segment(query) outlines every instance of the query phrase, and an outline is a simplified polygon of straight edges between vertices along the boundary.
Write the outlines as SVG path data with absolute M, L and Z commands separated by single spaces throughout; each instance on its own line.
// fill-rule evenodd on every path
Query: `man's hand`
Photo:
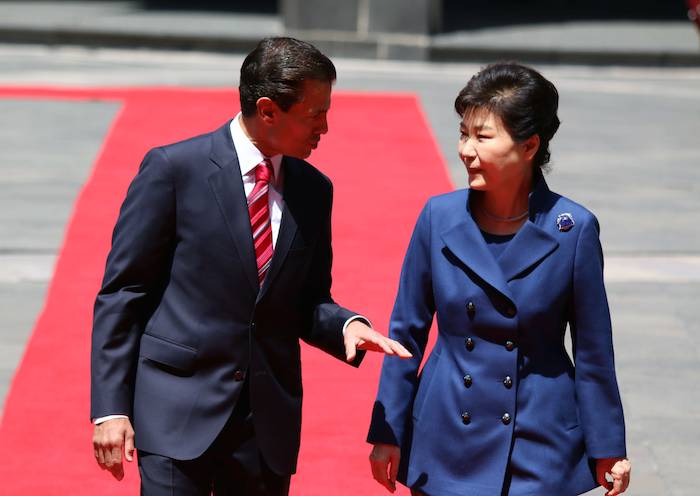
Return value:
M 373 478 L 379 483 L 385 487 L 392 493 L 396 491 L 396 481 L 400 459 L 400 449 L 398 446 L 386 444 L 375 444 L 371 452 L 369 457 Z
M 412 354 L 399 343 L 382 335 L 368 326 L 363 322 L 359 320 L 354 320 L 348 324 L 345 332 L 344 341 L 347 361 L 352 362 L 355 358 L 357 349 L 366 350 L 385 353 L 389 355 L 396 355 L 402 358 L 411 358 Z
M 130 463 L 133 459 L 134 449 L 134 431 L 128 418 L 115 418 L 94 426 L 93 440 L 94 454 L 96 460 L 101 468 L 109 471 L 118 480 L 122 480 L 124 476 L 124 471 L 122 461 L 122 457 L 126 458 Z
M 597 482 L 609 491 L 604 496 L 615 496 L 624 492 L 627 488 L 630 482 L 631 464 L 626 458 L 608 458 L 604 459 L 596 459 Z M 612 478 L 612 482 L 608 482 L 606 478 L 608 472 Z

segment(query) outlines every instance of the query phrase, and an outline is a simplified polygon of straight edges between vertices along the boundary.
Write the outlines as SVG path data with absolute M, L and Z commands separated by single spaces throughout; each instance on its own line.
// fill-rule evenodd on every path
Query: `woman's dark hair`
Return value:
M 241 67 L 239 88 L 241 109 L 244 116 L 250 116 L 256 113 L 256 101 L 262 97 L 267 97 L 274 101 L 284 112 L 293 105 L 302 99 L 302 84 L 305 79 L 333 83 L 336 78 L 336 71 L 332 62 L 311 44 L 293 38 L 283 37 L 275 37 L 262 39 L 257 46 L 245 59 Z
M 540 137 L 540 146 L 533 160 L 533 166 L 544 168 L 550 159 L 549 144 L 560 124 L 557 114 L 558 104 L 558 92 L 554 85 L 534 69 L 512 62 L 502 62 L 488 65 L 470 79 L 466 86 L 461 90 L 455 101 L 455 110 L 461 117 L 477 110 L 484 109 L 500 117 L 515 142 L 522 142 L 536 134 Z

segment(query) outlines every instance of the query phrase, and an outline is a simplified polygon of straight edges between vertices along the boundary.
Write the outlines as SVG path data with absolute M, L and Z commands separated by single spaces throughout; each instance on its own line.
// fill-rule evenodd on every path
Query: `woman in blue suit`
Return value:
M 431 198 L 420 214 L 404 261 L 398 294 L 390 323 L 391 338 L 401 341 L 413 354 L 411 361 L 385 357 L 368 439 L 374 446 L 370 458 L 373 476 L 393 493 L 396 479 L 412 489 L 412 493 L 434 496 L 509 496 L 577 495 L 603 484 L 609 496 L 624 492 L 629 482 L 630 464 L 626 457 L 623 413 L 615 375 L 610 316 L 603 280 L 603 262 L 596 217 L 584 207 L 549 190 L 541 172 L 549 159 L 549 142 L 559 126 L 557 89 L 536 70 L 516 64 L 493 64 L 475 75 L 457 97 L 454 108 L 461 117 L 459 154 L 468 172 L 469 188 Z M 420 375 L 419 371 L 434 314 L 437 319 L 438 339 Z M 574 367 L 564 347 L 566 324 L 571 330 Z

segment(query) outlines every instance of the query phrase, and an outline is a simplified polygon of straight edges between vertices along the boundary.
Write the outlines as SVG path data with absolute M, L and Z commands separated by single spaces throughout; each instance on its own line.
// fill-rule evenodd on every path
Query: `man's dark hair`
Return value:
M 262 97 L 268 97 L 278 105 L 284 112 L 293 105 L 302 99 L 302 83 L 306 80 L 310 80 L 333 83 L 336 78 L 336 70 L 331 60 L 309 43 L 288 37 L 264 38 L 245 59 L 241 67 L 239 88 L 241 109 L 244 116 L 255 115 L 257 100 Z
M 482 109 L 492 112 L 501 119 L 514 141 L 521 143 L 537 133 L 540 139 L 540 146 L 533 160 L 533 167 L 543 167 L 550 161 L 549 143 L 556 132 L 560 124 L 557 114 L 558 106 L 558 92 L 553 84 L 532 68 L 514 62 L 500 62 L 489 65 L 473 76 L 467 84 L 460 92 L 455 101 L 455 110 L 462 118 L 466 114 Z

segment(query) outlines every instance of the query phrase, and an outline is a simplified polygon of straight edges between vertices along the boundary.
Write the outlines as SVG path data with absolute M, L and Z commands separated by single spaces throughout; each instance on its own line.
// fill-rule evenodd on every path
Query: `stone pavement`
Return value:
M 638 68 L 537 65 L 560 89 L 562 127 L 552 143 L 553 169 L 547 180 L 552 188 L 585 204 L 599 216 L 606 259 L 606 277 L 614 327 L 618 375 L 626 414 L 629 454 L 634 464 L 631 496 L 695 496 L 700 483 L 696 457 L 700 434 L 696 410 L 700 398 L 700 321 L 696 314 L 700 293 L 700 152 L 700 68 Z M 104 102 L 71 102 L 18 100 L 0 100 L 0 270 L 0 398 L 4 395 L 41 305 L 62 234 L 80 185 L 84 182 L 119 104 Z M 142 85 L 236 86 L 241 56 L 214 53 L 9 45 L 0 45 L 0 84 L 65 86 Z M 452 110 L 453 97 L 479 65 L 335 59 L 339 75 L 337 91 L 409 91 L 419 98 L 454 185 L 461 187 L 465 182 L 463 168 L 456 157 L 457 119 Z
M 335 31 L 290 32 L 313 42 L 331 56 L 388 59 L 455 61 L 485 61 L 506 58 L 542 63 L 628 64 L 644 65 L 700 65 L 700 38 L 691 22 L 680 19 L 651 21 L 588 21 L 548 22 L 519 25 L 488 27 L 438 34 L 433 36 L 381 33 L 360 35 Z M 278 15 L 264 14 L 147 9 L 138 1 L 0 1 L 0 42 L 63 44 L 90 46 L 135 47 L 204 50 L 247 53 L 261 37 L 284 34 L 284 27 Z
M 106 103 L 12 100 L 0 99 L 0 207 L 0 353 L 0 413 L 15 370 L 24 351 L 28 336 L 43 305 L 46 288 L 76 196 L 87 176 L 107 130 L 118 108 L 118 104 Z

